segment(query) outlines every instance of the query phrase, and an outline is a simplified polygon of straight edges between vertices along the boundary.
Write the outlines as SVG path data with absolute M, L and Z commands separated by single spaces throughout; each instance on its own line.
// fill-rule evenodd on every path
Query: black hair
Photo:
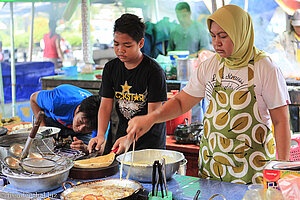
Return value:
M 56 33 L 56 21 L 54 20 L 50 20 L 48 26 L 49 24 L 50 34 L 50 38 L 52 38 Z
M 78 112 L 83 112 L 84 114 L 84 118 L 86 118 L 88 123 L 87 126 L 93 130 L 97 130 L 98 122 L 98 111 L 100 104 L 100 96 L 98 95 L 93 95 L 86 98 L 80 103 Z
M 175 11 L 180 10 L 186 9 L 188 12 L 191 12 L 189 4 L 186 2 L 180 2 L 176 5 L 175 10 Z
M 124 14 L 119 18 L 115 21 L 114 28 L 114 33 L 116 32 L 125 33 L 127 34 L 134 40 L 138 43 L 143 37 L 144 39 L 145 31 L 145 26 L 144 22 L 141 21 L 141 18 L 133 14 L 130 14 L 126 13 L 128 14 Z

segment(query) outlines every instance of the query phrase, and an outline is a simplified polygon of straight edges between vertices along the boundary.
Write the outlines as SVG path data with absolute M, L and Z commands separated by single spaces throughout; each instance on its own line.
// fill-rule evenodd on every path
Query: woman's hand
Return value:
M 151 117 L 148 116 L 150 115 L 145 115 L 143 116 L 137 116 L 133 118 L 128 122 L 127 135 L 128 139 L 133 141 L 134 136 L 136 133 L 136 140 L 150 130 L 150 129 L 154 124 L 155 123 L 152 119 L 151 121 Z
M 73 137 L 73 141 L 70 146 L 72 149 L 83 151 L 84 153 L 88 153 L 88 149 L 86 144 L 83 144 L 85 143 L 81 140 L 77 139 L 77 137 Z

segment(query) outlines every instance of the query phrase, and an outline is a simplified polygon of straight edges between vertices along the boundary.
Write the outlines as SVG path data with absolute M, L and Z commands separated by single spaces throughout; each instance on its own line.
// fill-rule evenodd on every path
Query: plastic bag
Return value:
M 281 191 L 283 195 L 285 200 L 300 200 L 300 177 L 298 177 L 294 175 L 290 175 L 288 176 L 278 180 L 278 184 Z
M 280 191 L 275 189 L 270 188 L 268 189 L 258 189 L 248 190 L 243 198 L 243 200 L 284 200 L 284 198 L 281 192 Z

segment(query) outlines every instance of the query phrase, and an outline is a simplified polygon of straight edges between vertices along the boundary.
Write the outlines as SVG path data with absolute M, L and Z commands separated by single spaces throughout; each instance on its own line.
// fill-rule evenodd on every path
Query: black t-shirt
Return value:
M 116 109 L 119 119 L 118 129 L 116 135 L 117 139 L 127 134 L 126 131 L 128 125 L 128 121 L 135 116 L 140 115 L 144 115 L 148 113 L 148 103 L 162 102 L 167 100 L 166 82 L 166 78 L 164 70 L 159 65 L 156 61 L 144 54 L 143 60 L 141 62 L 136 68 L 128 70 L 125 66 L 123 62 L 116 58 L 108 62 L 105 66 L 103 72 L 102 81 L 99 93 L 102 97 L 111 98 L 115 98 L 116 102 Z M 166 128 L 165 123 L 160 123 L 154 125 L 149 131 L 140 138 L 138 140 L 136 144 L 136 149 L 159 148 L 165 148 L 166 138 Z

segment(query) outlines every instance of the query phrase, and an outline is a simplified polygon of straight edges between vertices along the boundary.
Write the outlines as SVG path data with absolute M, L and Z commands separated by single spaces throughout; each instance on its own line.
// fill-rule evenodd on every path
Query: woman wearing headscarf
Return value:
M 216 54 L 203 62 L 199 66 L 183 90 L 157 110 L 145 116 L 136 117 L 129 121 L 128 133 L 127 138 L 132 139 L 135 133 L 138 139 L 152 124 L 172 119 L 184 113 L 205 97 L 209 103 L 204 119 L 204 132 L 200 143 L 199 162 L 199 177 L 242 184 L 261 183 L 263 177 L 262 170 L 268 161 L 274 159 L 277 151 L 278 159 L 288 160 L 290 148 L 290 135 L 288 105 L 290 101 L 284 77 L 279 69 L 265 53 L 254 46 L 254 34 L 252 21 L 250 15 L 238 6 L 228 5 L 219 9 L 207 19 L 208 26 Z M 275 141 L 271 129 L 273 123 Z

